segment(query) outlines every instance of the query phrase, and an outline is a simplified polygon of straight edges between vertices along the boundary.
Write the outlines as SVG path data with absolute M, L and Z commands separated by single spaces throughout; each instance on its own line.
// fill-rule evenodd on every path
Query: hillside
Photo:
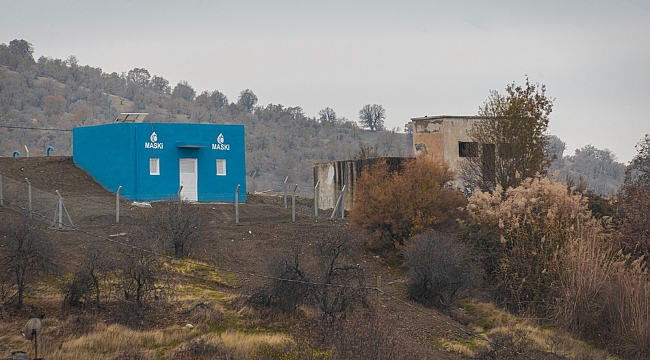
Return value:
M 510 351 L 487 345 L 485 338 L 540 359 L 585 358 L 610 359 L 603 352 L 591 350 L 585 345 L 556 330 L 544 329 L 527 320 L 515 317 L 487 304 L 466 297 L 459 303 L 460 308 L 447 313 L 422 306 L 408 299 L 405 267 L 394 265 L 374 253 L 362 250 L 349 260 L 354 267 L 362 270 L 367 304 L 357 308 L 335 333 L 321 333 L 317 308 L 305 306 L 292 313 L 263 310 L 248 303 L 260 290 L 272 285 L 274 260 L 291 253 L 299 246 L 305 272 L 316 274 L 320 271 L 318 245 L 329 238 L 347 233 L 348 222 L 314 219 L 311 199 L 298 199 L 297 223 L 291 223 L 290 209 L 283 208 L 281 197 L 252 195 L 242 207 L 240 225 L 234 222 L 232 204 L 187 204 L 185 209 L 200 225 L 190 256 L 174 260 L 166 253 L 146 258 L 161 265 L 155 274 L 163 285 L 156 296 L 149 296 L 140 304 L 123 300 L 119 281 L 121 264 L 133 255 L 133 246 L 145 246 L 137 237 L 145 238 L 166 204 L 154 203 L 152 208 L 133 207 L 127 202 L 121 202 L 122 216 L 119 225 L 114 219 L 114 195 L 105 191 L 67 157 L 32 157 L 28 158 L 0 158 L 5 207 L 0 207 L 0 221 L 5 231 L 25 222 L 24 204 L 14 199 L 27 197 L 25 177 L 31 180 L 34 200 L 55 198 L 54 191 L 59 190 L 75 225 L 59 232 L 50 227 L 55 203 L 49 203 L 49 208 L 33 208 L 35 221 L 30 225 L 50 241 L 51 271 L 36 279 L 32 279 L 22 309 L 15 309 L 4 287 L 0 294 L 0 356 L 14 349 L 30 350 L 29 344 L 18 332 L 27 318 L 46 313 L 38 354 L 47 359 L 88 358 L 103 359 L 177 359 L 184 350 L 192 348 L 195 355 L 223 351 L 237 359 L 251 358 L 260 359 L 281 358 L 283 351 L 301 355 L 303 359 L 329 358 L 332 350 L 325 350 L 323 356 L 301 352 L 312 346 L 333 346 L 317 336 L 343 336 L 336 347 L 354 352 L 356 358 L 424 359 L 485 358 L 486 354 L 508 355 Z M 114 275 L 100 278 L 103 290 L 98 304 L 82 296 L 71 306 L 69 287 L 88 263 L 87 254 L 93 254 L 100 273 L 107 271 Z M 509 331 L 535 340 L 521 348 L 516 346 L 517 337 L 508 337 Z M 221 344 L 218 348 L 206 346 L 204 342 Z M 471 292 L 481 298 L 481 290 Z M 368 347 L 377 341 L 379 348 Z M 375 285 L 383 291 L 378 296 Z M 354 234 L 358 242 L 364 238 Z
M 71 155 L 71 128 L 113 122 L 120 112 L 148 112 L 147 121 L 230 124 L 244 124 L 246 133 L 247 178 L 249 191 L 280 190 L 287 175 L 290 182 L 299 184 L 298 193 L 307 195 L 313 186 L 313 162 L 352 159 L 361 145 L 373 147 L 381 154 L 396 156 L 407 156 L 411 154 L 411 141 L 409 135 L 398 131 L 372 131 L 361 129 L 355 121 L 337 117 L 333 111 L 320 118 L 310 117 L 298 106 L 291 107 L 280 104 L 261 105 L 251 90 L 245 90 L 235 102 L 217 90 L 198 93 L 185 81 L 172 87 L 162 76 L 151 76 L 146 69 L 136 68 L 120 74 L 103 72 L 100 68 L 79 65 L 73 56 L 65 60 L 44 57 L 34 60 L 29 44 L 24 50 L 0 44 L 0 156 L 11 156 L 15 150 L 26 156 L 25 145 L 32 155 L 43 155 L 47 146 L 53 146 L 55 155 Z

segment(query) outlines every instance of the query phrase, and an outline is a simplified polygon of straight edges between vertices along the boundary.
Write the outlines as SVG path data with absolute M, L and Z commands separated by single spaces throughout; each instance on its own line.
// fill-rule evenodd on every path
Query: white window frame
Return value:
M 150 163 L 149 161 L 150 169 L 150 175 L 160 175 L 160 169 L 159 158 L 150 158 Z
M 216 159 L 216 175 L 219 176 L 226 176 L 226 159 Z M 220 171 L 220 161 L 222 164 L 223 171 L 221 174 Z

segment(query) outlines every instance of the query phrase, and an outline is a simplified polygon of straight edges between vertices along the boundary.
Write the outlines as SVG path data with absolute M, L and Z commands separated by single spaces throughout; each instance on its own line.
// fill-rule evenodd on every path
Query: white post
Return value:
M 315 186 L 314 189 L 314 204 L 315 218 L 318 218 L 318 202 L 319 190 L 318 192 L 320 182 L 318 181 Z
M 240 223 L 239 222 L 239 202 L 238 193 L 240 189 L 240 184 L 238 184 L 235 193 L 235 200 L 236 220 L 236 224 Z
M 58 201 L 58 207 L 59 211 L 58 222 L 59 229 L 62 229 L 62 225 L 63 217 L 62 218 L 63 210 L 63 199 L 57 189 L 56 191 L 59 198 Z
M 179 188 L 178 193 L 178 201 L 181 201 L 181 193 L 183 188 L 182 184 Z
M 348 185 L 344 185 L 341 194 L 341 219 L 344 220 L 345 220 L 345 194 L 346 186 Z
M 336 212 L 340 204 L 342 207 L 344 212 L 344 204 L 341 203 L 343 199 L 343 193 L 345 192 L 346 186 L 347 185 L 344 185 L 338 198 L 332 213 L 330 219 L 334 219 L 336 215 Z
M 287 175 L 284 181 L 284 188 L 283 186 L 284 192 L 284 207 L 286 208 L 288 207 L 287 200 L 287 185 L 288 177 Z
M 29 153 L 28 147 L 25 145 L 24 145 L 26 152 L 26 157 L 29 157 L 30 156 Z
M 119 223 L 120 215 L 120 203 L 119 194 L 122 188 L 122 186 L 119 186 L 116 193 L 116 223 L 120 224 Z
M 296 223 L 295 222 L 295 194 L 298 184 L 295 184 L 292 194 L 292 222 Z
M 0 207 L 4 207 L 3 187 L 2 184 L 2 176 L 0 173 Z
M 30 218 L 33 218 L 32 207 L 32 191 L 31 184 L 27 178 L 25 178 L 26 181 L 28 185 L 28 205 L 30 216 Z

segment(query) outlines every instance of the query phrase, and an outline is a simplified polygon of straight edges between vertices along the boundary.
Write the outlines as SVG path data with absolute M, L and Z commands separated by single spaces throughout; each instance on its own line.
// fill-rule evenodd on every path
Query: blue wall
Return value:
M 103 125 L 75 128 L 73 132 L 73 159 L 78 166 L 89 173 L 108 190 L 114 192 L 122 185 L 121 195 L 128 199 L 143 201 L 165 200 L 177 195 L 180 183 L 179 158 L 197 158 L 198 176 L 198 202 L 214 202 L 219 201 L 234 202 L 236 186 L 240 183 L 239 200 L 246 201 L 244 125 L 191 124 L 169 123 L 117 123 Z M 150 175 L 149 158 L 159 158 L 160 175 Z M 226 159 L 226 176 L 216 175 L 216 159 Z

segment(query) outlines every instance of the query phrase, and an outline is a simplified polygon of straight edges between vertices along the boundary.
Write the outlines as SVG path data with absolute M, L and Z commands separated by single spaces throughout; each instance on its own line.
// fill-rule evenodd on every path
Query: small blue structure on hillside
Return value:
M 176 197 L 182 185 L 181 198 L 188 201 L 209 202 L 234 202 L 236 187 L 241 184 L 239 200 L 246 201 L 244 125 L 127 122 L 118 118 L 117 123 L 94 126 L 80 127 L 73 129 L 73 159 L 76 165 L 88 172 L 104 187 L 115 193 L 121 185 L 120 195 L 130 200 L 144 201 L 167 200 Z

